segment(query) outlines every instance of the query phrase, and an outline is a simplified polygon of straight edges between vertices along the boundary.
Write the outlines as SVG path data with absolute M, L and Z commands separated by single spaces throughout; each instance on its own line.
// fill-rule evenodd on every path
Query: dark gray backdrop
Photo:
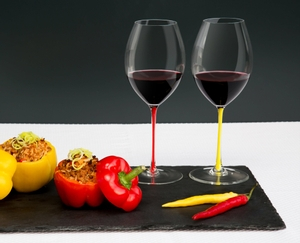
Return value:
M 202 95 L 195 85 L 190 69 L 190 60 L 193 44 L 202 20 L 209 17 L 239 17 L 245 19 L 252 42 L 254 53 L 254 71 L 246 87 L 237 99 L 226 108 L 224 115 L 224 122 L 300 121 L 300 50 L 300 16 L 297 1 L 277 1 L 265 0 L 261 1 L 191 0 L 151 0 L 71 1 L 0 1 L 0 97 L 1 105 L 0 122 L 15 123 L 144 123 L 150 122 L 150 113 L 146 105 L 133 91 L 124 73 L 124 52 L 128 36 L 135 20 L 146 18 L 164 18 L 176 20 L 179 25 L 186 48 L 187 64 L 183 79 L 174 94 L 159 108 L 157 123 L 217 122 L 217 111 Z

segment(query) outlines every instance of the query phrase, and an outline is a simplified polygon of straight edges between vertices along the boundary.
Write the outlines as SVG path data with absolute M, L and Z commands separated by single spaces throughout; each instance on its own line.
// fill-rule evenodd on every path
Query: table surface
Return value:
M 298 174 L 300 170 L 299 156 L 300 146 L 300 122 L 272 122 L 268 123 L 223 123 L 222 149 L 223 165 L 245 165 L 251 170 L 286 225 L 286 229 L 275 231 L 165 231 L 130 232 L 47 233 L 16 233 L 10 234 L 6 233 L 0 234 L 0 239 L 4 242 L 60 242 L 64 241 L 81 242 L 113 242 L 127 239 L 131 242 L 181 242 L 185 241 L 194 242 L 238 242 L 242 240 L 248 242 L 298 242 L 300 238 L 300 211 L 298 207 L 300 178 Z M 126 159 L 132 166 L 150 163 L 151 151 L 151 124 L 107 124 L 97 125 L 63 124 L 0 124 L 0 141 L 4 141 L 24 131 L 31 131 L 53 143 L 57 150 L 58 160 L 64 159 L 70 149 L 81 147 L 89 149 L 100 158 L 110 155 L 117 155 Z M 165 165 L 180 166 L 185 165 L 198 166 L 213 165 L 215 160 L 217 132 L 217 123 L 207 124 L 157 124 L 156 135 L 156 155 L 157 165 Z

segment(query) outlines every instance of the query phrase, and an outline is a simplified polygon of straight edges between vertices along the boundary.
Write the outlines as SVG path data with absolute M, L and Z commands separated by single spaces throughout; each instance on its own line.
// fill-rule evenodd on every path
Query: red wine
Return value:
M 128 78 L 132 86 L 135 91 L 147 104 L 152 105 L 159 105 L 170 96 L 178 85 L 183 73 L 180 72 L 168 70 L 151 69 L 149 70 L 141 70 L 132 72 L 128 74 Z
M 249 74 L 241 72 L 227 71 L 208 71 L 206 72 L 202 72 L 195 74 L 195 79 L 198 87 L 206 98 L 212 103 L 217 106 L 223 107 L 228 104 L 236 98 L 240 93 L 246 85 L 249 78 Z

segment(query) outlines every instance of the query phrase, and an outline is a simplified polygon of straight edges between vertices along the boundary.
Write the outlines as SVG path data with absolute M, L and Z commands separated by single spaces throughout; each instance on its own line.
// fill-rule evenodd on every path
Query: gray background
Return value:
M 226 108 L 224 115 L 224 122 L 300 121 L 300 49 L 300 16 L 297 1 L 271 1 L 181 0 L 153 0 L 145 1 L 139 0 L 83 1 L 37 1 L 0 1 L 0 99 L 1 109 L 0 122 L 7 123 L 150 123 L 150 113 L 147 106 L 133 91 L 125 75 L 124 68 L 124 54 L 126 43 L 134 21 L 145 18 L 164 18 L 176 20 L 180 27 L 186 50 L 186 69 L 183 79 L 175 92 L 158 110 L 157 123 L 217 122 L 217 110 L 202 96 L 191 75 L 190 66 L 191 51 L 202 20 L 209 17 L 239 17 L 245 19 L 251 39 L 254 53 L 254 67 L 252 75 L 246 87 L 239 97 Z

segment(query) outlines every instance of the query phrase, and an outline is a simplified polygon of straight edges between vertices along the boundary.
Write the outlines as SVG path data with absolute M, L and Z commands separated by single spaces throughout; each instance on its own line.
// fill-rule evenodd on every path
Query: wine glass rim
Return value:
M 208 18 L 203 20 L 203 22 L 206 22 L 212 24 L 235 24 L 244 22 L 244 19 L 233 17 L 217 17 L 213 18 Z
M 167 19 L 140 19 L 142 20 L 137 20 L 136 19 L 135 24 L 137 24 L 145 26 L 161 26 L 176 25 L 177 23 L 176 21 Z

